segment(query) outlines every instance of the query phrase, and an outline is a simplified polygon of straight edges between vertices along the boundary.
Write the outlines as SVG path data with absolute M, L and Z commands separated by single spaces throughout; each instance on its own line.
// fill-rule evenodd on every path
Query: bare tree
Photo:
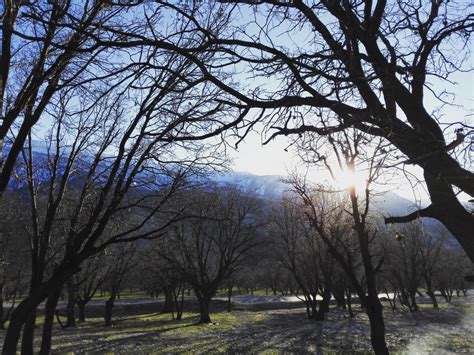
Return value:
M 122 243 L 107 249 L 106 253 L 106 262 L 107 268 L 105 284 L 106 288 L 109 293 L 109 298 L 106 300 L 105 305 L 104 316 L 105 326 L 112 326 L 112 314 L 115 300 L 122 288 L 127 276 L 129 276 L 130 272 L 135 265 L 135 259 L 136 255 L 134 246 L 126 243 Z
M 382 253 L 373 241 L 377 236 L 377 231 L 373 226 L 374 222 L 370 214 L 371 200 L 371 186 L 380 176 L 381 170 L 385 157 L 380 158 L 380 151 L 385 149 L 382 141 L 368 143 L 365 135 L 355 130 L 351 130 L 332 135 L 328 137 L 329 146 L 324 153 L 318 150 L 305 149 L 306 152 L 314 153 L 313 162 L 321 161 L 333 176 L 336 169 L 346 171 L 346 177 L 349 181 L 345 190 L 347 199 L 345 203 L 337 200 L 334 190 L 323 186 L 310 189 L 305 181 L 295 176 L 290 181 L 306 207 L 305 213 L 314 230 L 328 247 L 329 251 L 349 278 L 354 291 L 358 296 L 369 318 L 371 329 L 371 340 L 373 349 L 377 353 L 388 353 L 385 338 L 385 328 L 383 316 L 383 308 L 378 296 L 377 273 L 382 265 L 384 260 Z M 366 169 L 366 177 L 365 182 L 358 182 L 356 178 L 356 169 Z M 344 229 L 347 224 L 341 223 L 345 217 L 349 219 L 348 225 L 352 225 L 353 233 L 349 233 Z M 355 247 L 358 253 L 354 253 Z M 320 158 L 324 154 L 324 159 Z M 332 198 L 327 197 L 332 194 Z
M 81 271 L 74 276 L 75 281 L 76 293 L 75 301 L 78 306 L 79 315 L 78 318 L 79 322 L 86 322 L 86 314 L 85 309 L 87 304 L 88 304 L 105 281 L 107 275 L 104 269 L 104 254 L 100 254 L 86 260 L 83 264 Z
M 193 217 L 180 224 L 164 239 L 159 239 L 160 243 L 169 243 L 172 248 L 158 248 L 159 255 L 165 259 L 175 268 L 183 273 L 187 281 L 193 289 L 199 303 L 200 313 L 200 323 L 211 323 L 209 304 L 221 284 L 243 260 L 247 252 L 259 244 L 258 236 L 260 223 L 260 201 L 256 198 L 233 187 L 220 188 L 214 187 L 200 190 L 194 189 L 186 195 L 188 207 L 187 213 Z
M 301 205 L 289 199 L 283 199 L 280 205 L 275 206 L 271 217 L 270 234 L 278 239 L 280 245 L 276 247 L 277 258 L 282 265 L 291 272 L 296 281 L 299 290 L 302 294 L 302 300 L 306 306 L 308 318 L 316 320 L 324 320 L 329 309 L 329 304 L 333 284 L 334 262 L 325 244 L 310 227 Z M 323 300 L 317 299 L 319 295 Z
M 147 288 L 151 288 L 155 294 L 163 293 L 165 298 L 163 307 L 159 313 L 171 313 L 173 318 L 176 311 L 176 319 L 181 319 L 183 311 L 184 301 L 184 294 L 186 283 L 185 276 L 180 269 L 176 268 L 164 258 L 160 255 L 170 250 L 173 250 L 175 246 L 161 243 L 153 243 L 145 247 L 141 254 L 142 255 L 140 268 L 145 275 L 144 282 L 150 285 Z
M 27 236 L 24 230 L 18 227 L 22 222 L 20 212 L 25 206 L 21 198 L 8 192 L 6 194 L 7 198 L 0 201 L 0 219 L 2 222 L 2 233 L 0 233 L 0 328 L 3 329 L 6 323 L 10 318 L 12 312 L 17 303 L 27 288 L 28 270 L 29 261 Z M 9 303 L 8 307 L 5 302 Z M 4 311 L 5 306 L 6 312 Z
M 406 306 L 412 311 L 416 311 L 419 309 L 416 300 L 418 289 L 423 285 L 424 248 L 422 235 L 421 222 L 414 224 L 415 223 L 408 224 L 399 229 L 394 235 L 387 235 L 387 242 L 391 247 L 384 246 L 384 251 L 385 261 L 384 268 L 388 269 L 390 274 L 389 276 L 395 289 L 399 291 L 401 303 Z
M 213 159 L 207 152 L 207 147 L 193 139 L 199 140 L 204 133 L 217 134 L 207 122 L 215 112 L 206 112 L 206 103 L 213 92 L 197 93 L 197 87 L 184 79 L 187 62 L 172 56 L 163 56 L 163 66 L 154 71 L 156 77 L 139 76 L 123 83 L 123 91 L 109 91 L 106 86 L 104 95 L 83 96 L 78 105 L 76 100 L 77 88 L 60 92 L 53 108 L 48 112 L 53 119 L 45 157 L 35 155 L 30 139 L 23 155 L 24 164 L 17 173 L 25 177 L 29 193 L 32 266 L 32 276 L 29 296 L 24 299 L 14 311 L 5 339 L 4 353 L 14 350 L 23 327 L 22 347 L 27 351 L 31 351 L 35 318 L 35 308 L 47 297 L 79 270 L 82 262 L 112 244 L 156 237 L 175 221 L 177 214 L 171 215 L 164 208 L 173 195 L 184 184 L 183 171 L 221 163 L 221 158 Z M 135 216 L 124 224 L 122 230 L 107 234 L 114 222 L 122 219 L 125 214 Z M 180 152 L 187 152 L 187 159 L 180 158 L 175 151 L 179 146 Z M 58 261 L 54 267 L 50 263 L 53 253 Z M 126 94 L 132 97 L 126 110 Z M 173 144 L 170 135 L 177 137 Z M 137 90 L 144 96 L 136 96 Z M 100 239 L 105 233 L 108 239 Z M 188 73 L 192 81 L 192 70 Z
M 386 218 L 386 223 L 405 223 L 420 217 L 431 217 L 441 221 L 456 238 L 470 257 L 474 261 L 474 242 L 470 231 L 474 229 L 474 218 L 458 200 L 456 189 L 474 197 L 474 174 L 469 170 L 469 141 L 465 137 L 473 134 L 473 126 L 461 118 L 445 118 L 429 110 L 427 97 L 435 97 L 441 104 L 450 103 L 444 89 L 452 74 L 469 70 L 470 43 L 473 27 L 472 4 L 462 1 L 428 1 L 421 3 L 402 1 L 321 1 L 317 2 L 261 0 L 223 0 L 219 13 L 222 19 L 229 17 L 233 20 L 229 25 L 214 31 L 204 26 L 209 20 L 202 15 L 207 9 L 191 6 L 186 13 L 191 28 L 201 30 L 205 44 L 183 49 L 169 45 L 198 64 L 207 79 L 233 97 L 220 101 L 249 113 L 242 122 L 245 127 L 242 137 L 258 122 L 265 122 L 268 134 L 266 142 L 280 135 L 304 136 L 309 133 L 326 136 L 352 128 L 383 139 L 398 151 L 398 159 L 387 166 L 404 168 L 415 164 L 423 169 L 425 183 L 431 198 L 431 205 L 404 216 Z M 217 68 L 204 66 L 197 55 L 204 52 L 220 53 L 221 61 Z M 128 32 L 129 37 L 144 45 L 161 45 L 158 39 L 140 36 Z M 236 67 L 251 80 L 246 80 L 243 75 L 234 75 Z M 451 156 L 456 146 L 460 156 Z M 118 47 L 128 45 L 123 41 Z

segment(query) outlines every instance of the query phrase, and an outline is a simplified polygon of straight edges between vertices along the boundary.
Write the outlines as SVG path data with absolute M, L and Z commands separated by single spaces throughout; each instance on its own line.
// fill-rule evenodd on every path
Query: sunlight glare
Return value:
M 355 187 L 357 191 L 363 191 L 366 187 L 367 182 L 367 178 L 362 172 L 358 171 L 352 171 L 348 169 L 340 170 L 334 172 L 335 184 L 336 187 L 342 189 L 348 189 L 352 187 Z

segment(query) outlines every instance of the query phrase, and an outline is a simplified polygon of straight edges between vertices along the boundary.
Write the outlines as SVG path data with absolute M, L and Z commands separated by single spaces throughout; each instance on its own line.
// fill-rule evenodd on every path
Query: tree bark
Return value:
M 326 287 L 323 293 L 322 298 L 323 298 L 321 302 L 320 301 L 319 312 L 324 313 L 328 313 L 329 311 L 329 306 L 331 295 L 331 289 L 328 287 Z
M 53 293 L 48 297 L 45 308 L 45 318 L 43 327 L 42 338 L 41 346 L 39 354 L 42 355 L 46 355 L 50 353 L 51 347 L 52 332 L 55 314 L 55 312 L 62 288 L 59 288 Z
M 210 309 L 209 305 L 210 303 L 210 299 L 208 298 L 198 298 L 199 305 L 200 317 L 199 323 L 201 324 L 212 323 L 212 322 L 210 318 Z
M 33 355 L 33 345 L 34 335 L 36 320 L 36 306 L 35 310 L 30 313 L 29 314 L 24 325 L 23 330 L 21 346 L 21 354 L 28 355 Z
M 105 326 L 108 327 L 112 326 L 112 314 L 114 306 L 114 302 L 116 297 L 116 293 L 112 292 L 110 298 L 106 301 L 105 306 L 104 318 Z
M 75 315 L 76 293 L 74 281 L 72 277 L 66 282 L 67 284 L 67 292 L 68 296 L 67 305 L 67 316 L 66 327 L 74 327 L 76 326 Z
M 371 331 L 371 343 L 375 353 L 378 355 L 383 354 L 389 354 L 388 348 L 387 348 L 385 340 L 385 327 L 383 317 L 383 308 L 380 302 L 377 297 L 377 301 L 372 299 L 369 305 L 367 305 L 367 313 L 369 318 Z
M 81 300 L 77 302 L 79 313 L 79 322 L 85 322 L 86 320 L 85 313 L 85 309 L 86 303 L 83 301 Z
M 0 284 L 0 329 L 5 329 L 4 324 L 4 316 L 3 303 L 4 305 L 3 298 L 3 293 L 4 283 Z M 1 238 L 1 234 L 0 236 Z
M 162 314 L 168 313 L 172 313 L 174 309 L 173 300 L 173 295 L 172 291 L 167 288 L 166 288 L 164 294 L 165 292 L 165 298 L 164 305 L 161 311 L 159 312 Z
M 69 277 L 79 270 L 77 267 L 71 264 L 64 265 L 64 263 L 55 271 L 49 280 L 40 285 L 35 289 L 24 299 L 20 302 L 13 312 L 10 321 L 10 323 L 5 336 L 2 354 L 5 355 L 15 354 L 17 349 L 18 342 L 20 338 L 22 328 L 25 324 L 30 316 L 35 314 L 37 306 L 49 296 L 53 292 L 62 285 L 67 279 Z
M 430 298 L 433 305 L 434 310 L 435 309 L 438 309 L 439 307 L 436 297 L 433 291 L 429 290 L 426 292 L 427 294 Z
M 231 300 L 232 296 L 233 287 L 231 284 L 228 288 L 227 301 L 227 311 L 230 312 L 231 312 L 232 308 L 232 304 Z
M 429 217 L 439 220 L 454 236 L 468 255 L 472 262 L 474 262 L 474 236 L 472 232 L 474 229 L 474 216 L 466 210 L 458 200 L 453 190 L 452 186 L 443 179 L 439 177 L 431 175 L 426 169 L 424 175 L 429 194 L 432 202 L 430 206 L 421 210 L 402 217 L 389 217 L 385 218 L 385 223 L 405 223 L 416 219 L 420 217 Z

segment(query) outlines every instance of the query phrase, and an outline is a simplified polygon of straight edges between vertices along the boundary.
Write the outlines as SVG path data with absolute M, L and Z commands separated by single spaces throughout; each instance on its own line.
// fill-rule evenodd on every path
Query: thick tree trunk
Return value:
M 20 302 L 13 312 L 10 321 L 4 340 L 4 345 L 2 351 L 2 355 L 10 355 L 16 353 L 18 342 L 20 338 L 22 328 L 30 315 L 35 313 L 37 306 L 49 296 L 52 292 L 58 288 L 73 274 L 79 270 L 74 265 L 69 264 L 59 266 L 50 279 L 46 282 L 42 284 Z
M 76 327 L 75 316 L 76 292 L 74 281 L 72 277 L 67 281 L 67 292 L 68 296 L 67 303 L 67 316 L 66 327 Z
M 200 317 L 199 323 L 203 324 L 208 323 L 212 323 L 212 322 L 210 318 L 210 306 L 209 308 L 210 302 L 210 298 L 198 298 L 199 305 Z
M 48 297 L 45 308 L 45 318 L 43 327 L 42 338 L 41 346 L 39 354 L 42 355 L 46 355 L 50 353 L 51 346 L 52 332 L 55 314 L 56 307 L 61 293 L 61 287 Z
M 329 307 L 331 295 L 331 291 L 330 288 L 327 287 L 324 291 L 322 296 L 323 298 L 321 302 L 320 301 L 319 312 L 322 313 L 328 313 L 329 311 Z
M 385 223 L 404 223 L 409 222 L 420 217 L 429 217 L 434 218 L 442 222 L 445 226 L 454 236 L 468 255 L 472 262 L 474 262 L 474 236 L 472 232 L 474 229 L 474 215 L 468 212 L 458 200 L 451 185 L 438 175 L 433 175 L 428 172 L 429 169 L 425 169 L 424 174 L 425 179 L 432 203 L 429 207 L 402 217 L 391 217 L 385 218 Z M 428 163 L 431 164 L 435 163 L 441 165 L 449 163 L 451 160 L 453 170 L 451 172 L 454 177 L 454 169 L 460 169 L 459 164 L 449 157 L 445 157 L 445 159 L 434 159 Z M 469 185 L 469 180 L 465 179 L 465 183 Z M 459 175 L 465 178 L 467 175 Z M 450 171 L 445 168 L 444 171 Z
M 4 326 L 4 315 L 3 304 L 4 306 L 3 297 L 3 287 L 4 287 L 3 283 L 1 284 L 0 285 L 0 329 L 5 329 Z
M 384 354 L 389 354 L 388 349 L 386 345 L 385 338 L 385 327 L 383 317 L 383 309 L 381 304 L 379 300 L 372 300 L 370 305 L 367 305 L 367 313 L 369 318 L 371 330 L 371 343 L 374 351 L 377 355 Z
M 33 347 L 34 335 L 36 320 L 36 308 L 34 311 L 29 314 L 24 325 L 23 330 L 21 346 L 21 353 L 27 355 L 33 354 Z
M 435 309 L 438 309 L 439 307 L 436 297 L 433 291 L 429 290 L 428 289 L 427 294 L 430 298 L 433 305 L 434 310 Z
M 410 311 L 418 311 L 419 309 L 416 300 L 416 293 L 412 292 L 410 294 L 411 305 L 410 309 L 412 310 Z

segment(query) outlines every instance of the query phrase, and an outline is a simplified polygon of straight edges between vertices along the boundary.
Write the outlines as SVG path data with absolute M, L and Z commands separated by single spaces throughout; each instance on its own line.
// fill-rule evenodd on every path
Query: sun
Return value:
M 337 188 L 345 190 L 354 187 L 358 191 L 364 191 L 367 185 L 367 177 L 363 172 L 354 170 L 346 169 L 340 169 L 336 171 L 333 171 L 334 179 L 334 184 Z

